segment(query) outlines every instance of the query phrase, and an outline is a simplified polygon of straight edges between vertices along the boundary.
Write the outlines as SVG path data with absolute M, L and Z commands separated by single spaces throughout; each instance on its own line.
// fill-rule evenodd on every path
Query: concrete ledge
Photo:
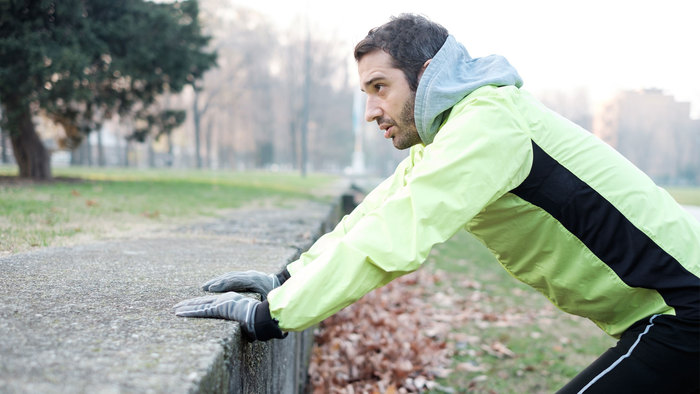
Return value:
M 240 393 L 292 393 L 302 391 L 306 378 L 309 353 L 313 341 L 312 332 L 294 333 L 285 339 L 251 344 L 241 338 L 237 323 L 222 320 L 177 318 L 172 312 L 171 307 L 181 300 L 201 295 L 200 284 L 214 276 L 230 271 L 252 269 L 273 273 L 295 259 L 321 235 L 330 230 L 341 216 L 339 199 L 337 205 L 301 201 L 288 208 L 261 208 L 237 210 L 219 219 L 185 226 L 165 233 L 137 239 L 114 240 L 66 248 L 50 248 L 0 259 L 0 393 L 118 393 L 122 392 L 155 393 L 225 392 Z

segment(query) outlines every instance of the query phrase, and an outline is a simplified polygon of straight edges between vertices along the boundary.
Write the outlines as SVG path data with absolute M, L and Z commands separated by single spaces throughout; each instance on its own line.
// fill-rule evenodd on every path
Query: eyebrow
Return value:
M 369 86 L 370 86 L 379 80 L 385 79 L 385 77 L 383 76 L 378 76 L 372 78 L 366 82 L 361 85 L 360 90 L 364 92 L 366 87 Z

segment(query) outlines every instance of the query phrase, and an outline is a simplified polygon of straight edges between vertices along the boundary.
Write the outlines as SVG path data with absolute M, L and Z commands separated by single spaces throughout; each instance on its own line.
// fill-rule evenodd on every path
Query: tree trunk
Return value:
M 123 167 L 128 168 L 130 164 L 129 156 L 130 152 L 130 141 L 127 136 L 129 132 L 129 130 L 133 130 L 133 120 L 129 118 L 124 120 L 124 125 L 125 129 L 122 129 L 123 133 L 121 141 L 123 142 L 122 159 L 121 163 Z
M 307 35 L 305 43 L 304 83 L 303 88 L 303 100 L 301 122 L 301 142 L 300 140 L 301 155 L 300 160 L 301 176 L 305 177 L 307 173 L 308 155 L 308 131 L 310 111 L 310 93 L 311 71 L 310 37 L 307 25 Z
M 172 132 L 167 134 L 168 142 L 168 150 L 167 167 L 172 168 L 174 164 L 174 147 L 173 143 Z
M 296 119 L 298 116 L 297 111 L 292 109 L 290 112 L 293 113 L 289 116 L 293 119 L 289 123 L 289 127 L 291 143 L 291 161 L 293 169 L 298 169 L 299 162 L 298 157 L 299 146 L 297 134 L 297 123 Z
M 14 120 L 15 130 L 10 130 L 10 135 L 14 156 L 19 168 L 19 176 L 22 178 L 31 178 L 39 180 L 46 180 L 51 179 L 50 156 L 38 135 L 33 124 L 31 112 L 28 103 L 21 103 L 20 99 L 10 98 L 4 103 L 6 110 L 6 114 L 11 112 L 15 114 Z
M 211 169 L 215 167 L 213 165 L 212 142 L 212 133 L 213 135 L 212 126 L 212 122 L 211 120 L 207 123 L 205 139 L 205 144 L 207 164 L 207 168 Z
M 90 139 L 91 139 L 89 134 L 87 134 L 85 139 L 81 146 L 84 146 L 85 151 L 84 149 L 85 154 L 83 157 L 85 161 L 83 161 L 83 165 L 92 166 L 93 164 L 93 152 L 92 145 Z
M 130 155 L 131 143 L 128 139 L 124 139 L 125 143 L 123 153 L 123 161 L 124 167 L 128 168 L 130 165 Z
M 199 98 L 199 89 L 193 85 L 194 92 L 193 103 L 193 120 L 194 126 L 195 148 L 196 168 L 198 169 L 202 168 L 202 163 L 200 149 L 200 121 Z
M 99 167 L 103 167 L 106 165 L 106 161 L 104 151 L 102 136 L 102 128 L 101 126 L 95 131 L 97 134 L 97 164 Z
M 1 130 L 0 131 L 0 136 L 1 148 L 2 152 L 1 155 L 1 161 L 4 165 L 5 164 L 9 163 L 9 161 L 7 153 L 8 147 L 7 149 L 7 144 L 6 133 Z
M 155 160 L 155 152 L 153 146 L 153 138 L 152 134 L 148 134 L 146 138 L 147 156 L 148 168 L 154 168 L 156 167 Z

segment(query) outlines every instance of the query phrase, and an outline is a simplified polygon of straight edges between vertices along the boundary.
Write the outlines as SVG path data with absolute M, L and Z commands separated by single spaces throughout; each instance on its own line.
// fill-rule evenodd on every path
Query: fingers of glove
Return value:
M 181 317 L 220 317 L 216 312 L 216 308 L 212 308 L 210 304 L 203 304 L 201 305 L 188 305 L 179 307 L 175 309 L 175 315 Z
M 203 285 L 202 284 L 202 289 L 206 291 L 220 291 L 224 288 L 228 286 L 237 286 L 241 282 L 250 282 L 250 278 L 255 275 L 256 271 L 247 271 L 243 272 L 233 271 L 235 272 L 230 272 L 220 275 L 215 278 L 210 280 Z M 264 275 L 261 272 L 260 275 Z
M 226 293 L 221 295 L 200 297 L 182 301 L 174 306 L 174 311 L 177 316 L 188 317 L 219 317 L 228 319 L 232 319 L 231 313 L 237 302 L 244 298 L 242 295 L 235 293 Z
M 205 283 L 202 287 L 203 291 L 217 292 L 236 291 L 240 292 L 245 291 L 249 291 L 260 292 L 263 288 L 265 280 L 269 280 L 266 274 L 255 271 L 246 271 L 244 272 L 231 272 L 215 278 Z
M 204 291 L 214 291 L 212 286 L 219 289 L 223 284 L 235 279 L 241 273 L 237 272 L 231 272 L 224 274 L 214 278 L 208 281 L 201 286 Z
M 174 305 L 174 308 L 181 308 L 179 307 L 198 305 L 210 304 L 216 300 L 217 296 L 205 296 L 201 297 L 193 298 L 185 300 L 184 300 Z
M 204 300 L 198 303 L 193 300 L 188 301 L 190 302 L 181 303 L 175 306 L 174 309 L 176 316 L 187 317 L 220 317 L 218 314 L 218 310 L 211 301 Z
M 262 287 L 260 283 L 253 281 L 248 278 L 234 278 L 227 280 L 220 280 L 202 288 L 206 291 L 213 292 L 226 292 L 230 291 L 243 292 L 257 292 L 255 293 L 265 292 L 264 287 Z

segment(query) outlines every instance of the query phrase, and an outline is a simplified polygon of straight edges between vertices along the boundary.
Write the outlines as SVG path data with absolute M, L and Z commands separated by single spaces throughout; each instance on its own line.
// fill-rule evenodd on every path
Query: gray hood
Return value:
M 508 62 L 504 57 L 496 55 L 472 59 L 463 45 L 450 35 L 438 52 L 433 58 L 421 77 L 417 90 L 414 111 L 417 130 L 422 141 L 426 145 L 432 142 L 449 109 L 476 89 L 486 85 L 504 86 L 509 85 L 522 86 L 522 80 L 515 69 Z

